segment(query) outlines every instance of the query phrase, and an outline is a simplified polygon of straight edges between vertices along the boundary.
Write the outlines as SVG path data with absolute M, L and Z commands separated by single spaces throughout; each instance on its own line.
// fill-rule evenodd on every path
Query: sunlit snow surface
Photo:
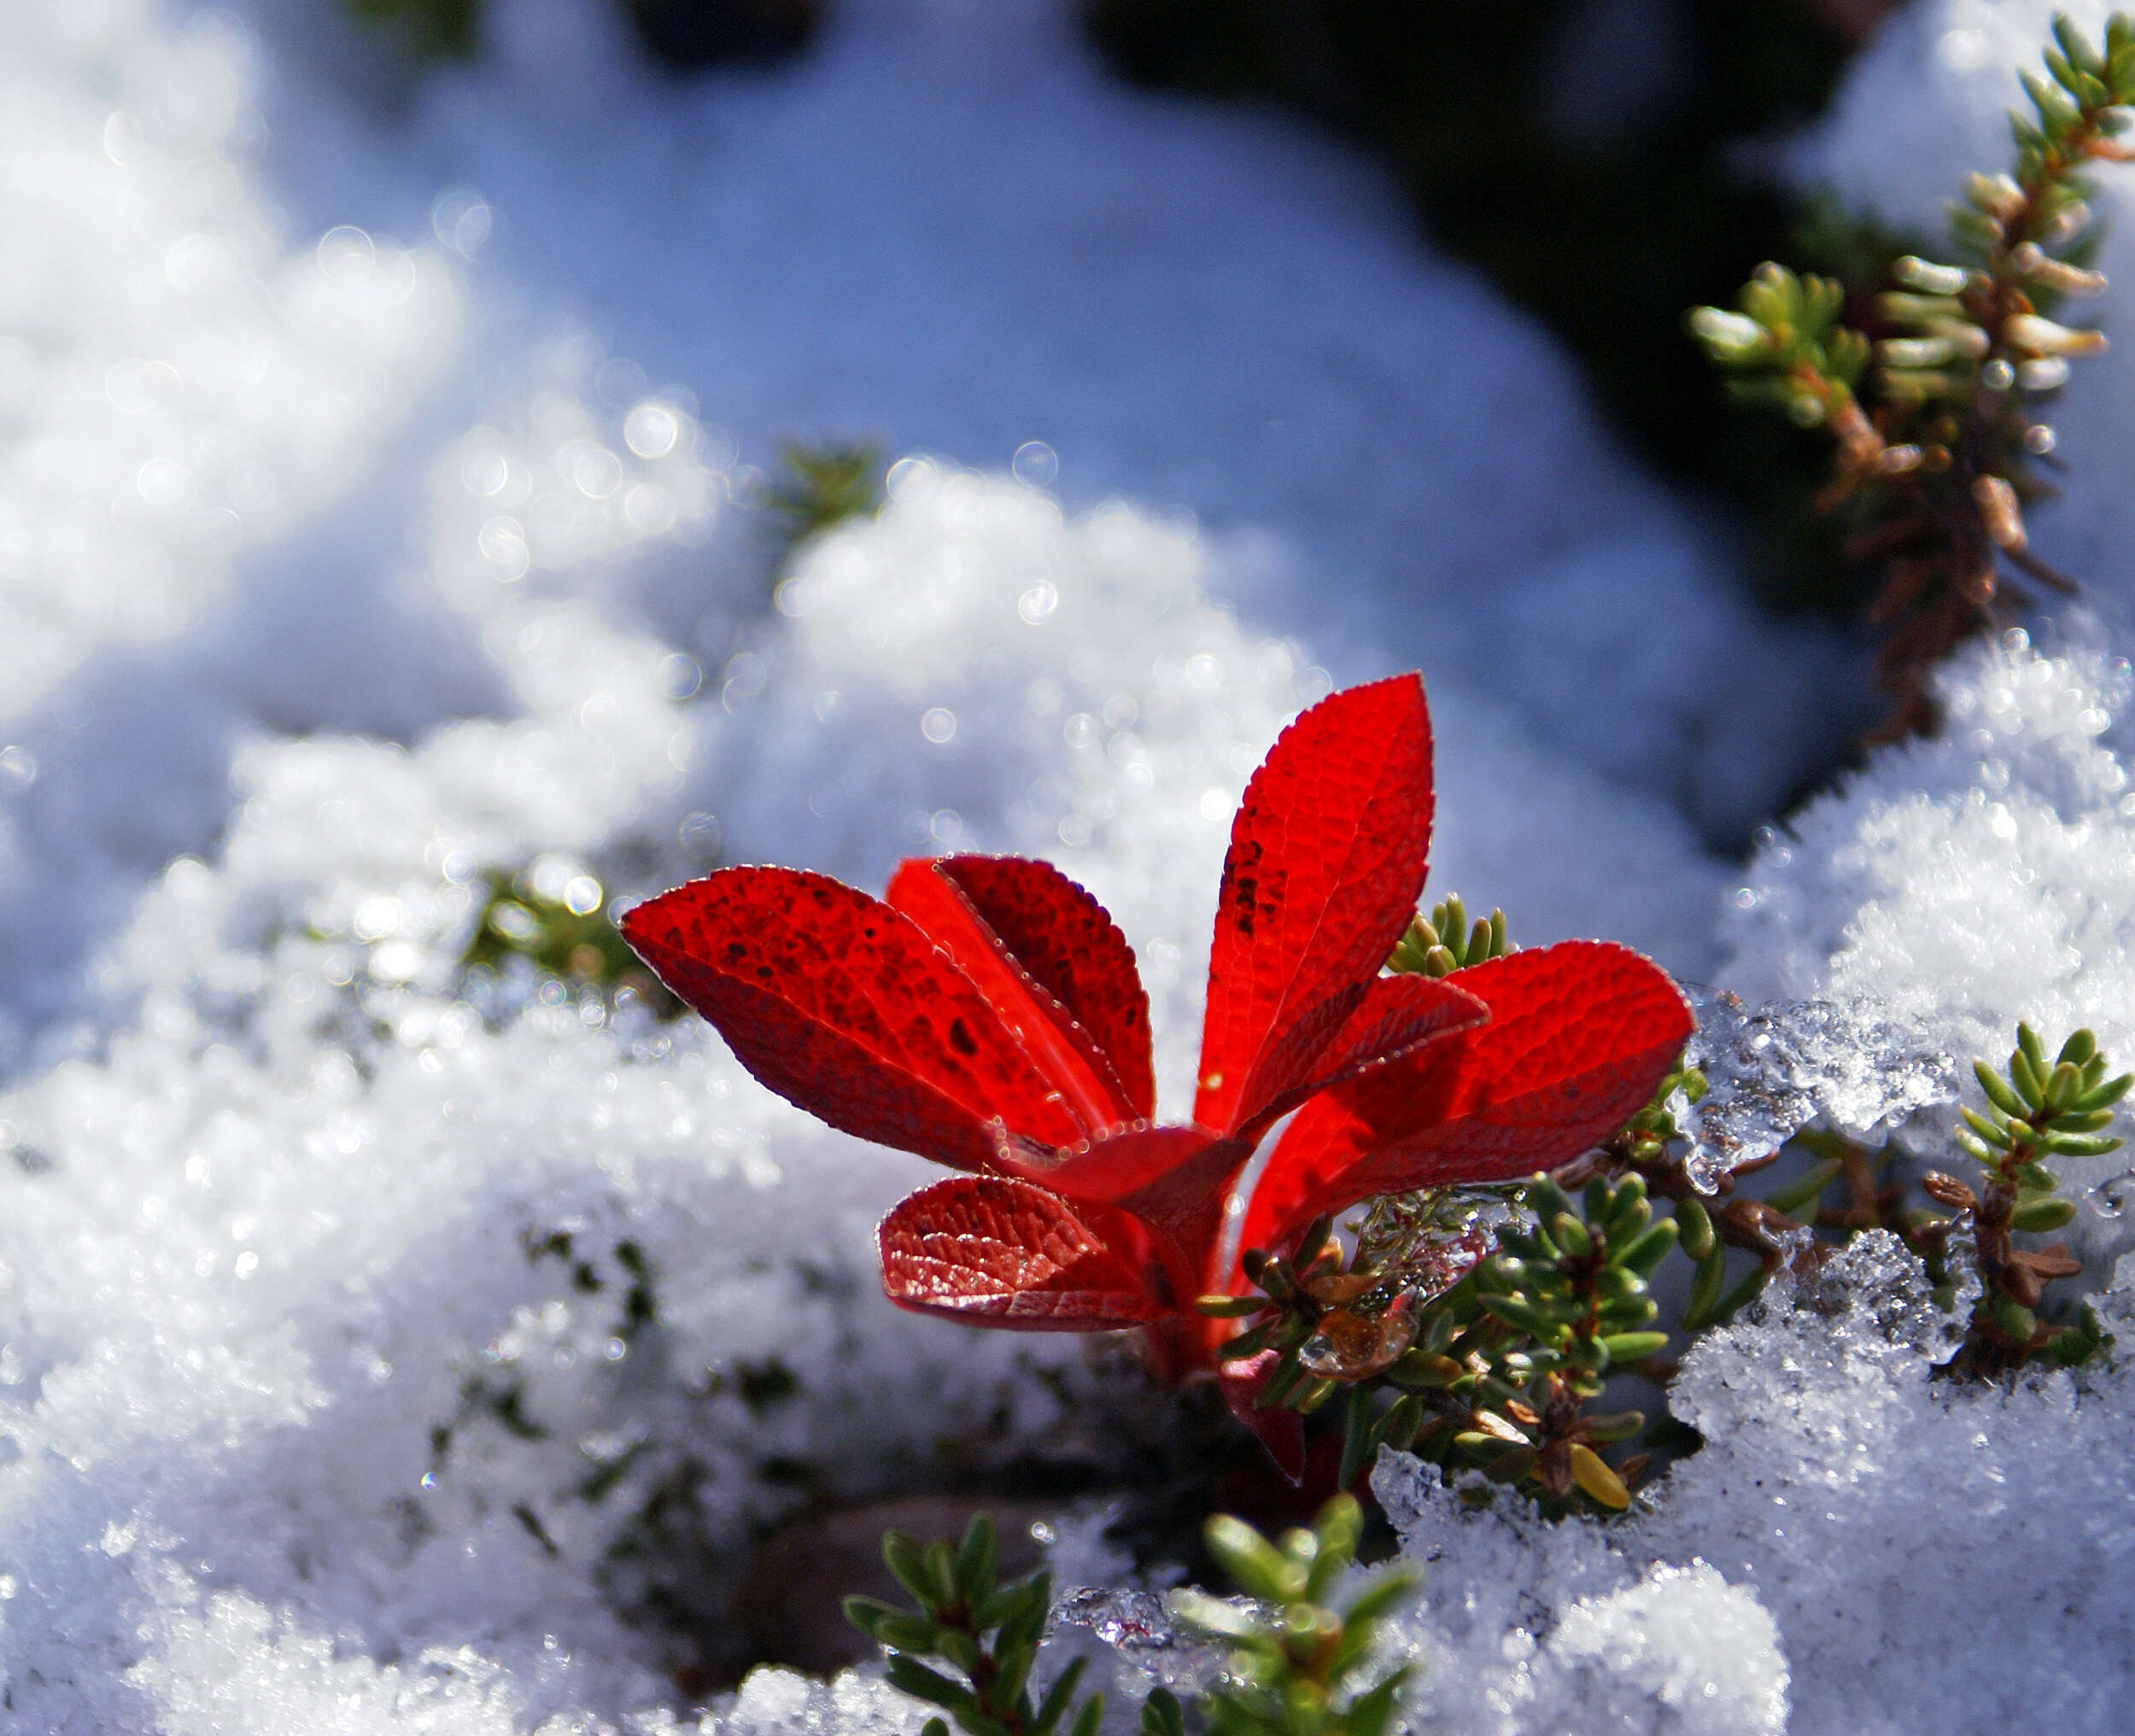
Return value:
M 2131 1049 L 2122 666 L 2093 644 L 1980 656 L 1955 675 L 1949 740 L 1886 758 L 1734 872 L 1702 853 L 1698 828 L 1751 817 L 1785 786 L 1828 652 L 1755 627 L 1673 507 L 1604 444 L 1544 342 L 1414 245 L 1370 182 L 1271 122 L 1152 105 L 1099 85 L 1052 7 L 863 3 L 801 69 L 760 82 L 652 83 L 591 8 L 526 0 L 488 68 L 407 91 L 395 119 L 330 70 L 348 41 L 294 4 L 235 21 L 93 0 L 5 9 L 0 445 L 0 1724 L 33 1731 L 496 1731 L 696 1721 L 674 1668 L 719 1626 L 751 1532 L 800 1505 L 1032 1455 L 1103 1459 L 1127 1403 L 1076 1341 L 966 1334 L 888 1310 L 870 1270 L 873 1222 L 927 1166 L 833 1135 L 752 1084 L 707 1032 L 571 997 L 470 1001 L 453 968 L 491 866 L 630 895 L 728 859 L 801 862 L 874 886 L 898 855 L 953 845 L 1046 853 L 1118 914 L 1155 992 L 1161 1090 L 1183 1099 L 1221 847 L 1243 780 L 1288 716 L 1334 684 L 1417 661 L 1430 674 L 1440 797 L 1433 886 L 1509 909 L 1519 939 L 1606 933 L 1750 995 L 1839 1004 L 1781 1032 L 1805 1107 L 1863 1127 L 1932 1100 L 1824 1063 L 1833 1031 L 1876 1030 L 1903 1053 L 1968 1055 L 2025 1013 Z M 1773 1731 L 1998 1727 L 2041 1708 L 2070 1730 L 2114 1728 L 2131 1649 L 2126 1379 L 2114 1368 L 2003 1395 L 1929 1388 L 1922 1345 L 1943 1330 L 1888 1251 L 1864 1248 L 1823 1295 L 1717 1338 L 1691 1363 L 1681 1402 L 1714 1441 L 1618 1530 L 1471 1518 L 1382 1471 L 1432 1579 L 1413 1622 L 1418 1729 Z M 805 549 L 773 598 L 732 474 L 780 432 L 869 429 L 945 455 L 900 465 L 886 511 Z M 917 1710 L 871 1681 L 761 1675 L 721 1717 L 734 1736 L 915 1730 Z M 1992 1599 L 2012 1599 L 2021 1667 L 1973 1640 Z M 1028 438 L 1060 453 L 1057 494 L 1006 473 Z

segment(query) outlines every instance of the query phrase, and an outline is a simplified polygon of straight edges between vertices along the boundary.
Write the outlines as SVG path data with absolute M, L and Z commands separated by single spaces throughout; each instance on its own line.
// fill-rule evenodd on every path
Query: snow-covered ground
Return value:
M 506 1019 L 467 1003 L 453 968 L 492 866 L 627 896 L 720 859 L 794 861 L 876 885 L 897 856 L 950 843 L 1050 855 L 1120 916 L 1157 997 L 1160 1089 L 1180 1100 L 1222 843 L 1243 781 L 1287 716 L 1336 682 L 1422 665 L 1439 739 L 1434 886 L 1512 912 L 1517 938 L 1605 933 L 1756 996 L 1841 997 L 1968 1053 L 2027 1014 L 2134 1051 L 2135 811 L 2121 758 L 2129 678 L 2112 628 L 1978 654 L 1954 676 L 1951 736 L 1892 756 L 1734 869 L 1702 842 L 1758 817 L 1849 727 L 1836 644 L 1761 623 L 1736 600 L 1711 538 L 1607 442 L 1549 342 L 1424 248 L 1367 172 L 1275 120 L 1146 101 L 1103 83 L 1054 0 L 846 0 L 821 47 L 788 71 L 676 85 L 641 69 L 597 0 L 512 0 L 479 66 L 406 81 L 310 0 L 208 13 L 137 0 L 6 1 L 0 143 L 0 1724 L 31 1731 L 497 1731 L 694 1720 L 674 1671 L 709 1645 L 752 1531 L 803 1502 L 903 1487 L 951 1447 L 970 1466 L 1105 1448 L 1116 1389 L 1073 1341 L 969 1335 L 890 1312 L 874 1289 L 872 1222 L 924 1166 L 831 1134 L 755 1087 L 708 1033 L 553 993 Z M 2134 1578 L 2124 1365 L 1997 1395 L 1931 1390 L 1919 1346 L 1943 1330 L 1887 1251 L 1866 1248 L 1820 1302 L 1724 1335 L 1693 1362 L 1682 1403 L 1716 1441 L 1616 1533 L 1471 1519 L 1382 1474 L 1433 1579 L 1409 1634 L 1425 1661 L 1419 1730 L 1984 1730 L 2044 1710 L 2070 1731 L 2120 1727 Z M 775 595 L 737 480 L 784 435 L 880 435 L 902 463 L 884 511 L 805 548 Z M 1907 198 L 1905 115 L 2003 105 L 2008 73 L 1949 73 L 1954 1 L 1898 23 L 1861 68 L 1825 153 Z M 2071 395 L 2072 526 L 2107 602 L 2135 586 L 2104 554 L 2118 498 L 2110 359 Z M 916 1727 L 879 1686 L 761 1678 L 726 1716 L 732 1732 Z

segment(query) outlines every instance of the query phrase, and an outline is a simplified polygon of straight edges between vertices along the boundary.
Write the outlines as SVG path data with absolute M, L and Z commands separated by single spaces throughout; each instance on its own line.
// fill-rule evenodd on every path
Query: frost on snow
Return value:
M 872 1271 L 873 1225 L 925 1166 L 836 1136 L 755 1087 L 708 1031 L 524 978 L 464 993 L 458 963 L 493 868 L 607 900 L 666 886 L 717 859 L 790 862 L 876 886 L 896 856 L 949 845 L 1046 855 L 1119 914 L 1151 989 L 1160 1091 L 1185 1094 L 1217 866 L 1243 781 L 1288 717 L 1337 684 L 1423 662 L 1442 766 L 1433 885 L 1508 909 L 1521 942 L 1603 933 L 1743 997 L 1729 1043 L 1774 1037 L 1731 1099 L 1768 1126 L 1812 1113 L 1863 1127 L 1933 1102 L 1945 1070 L 1864 1075 L 1848 1047 L 1957 1060 L 2002 1047 L 2020 1014 L 2135 1050 L 2121 644 L 2106 628 L 1981 654 L 1951 675 L 1948 737 L 1881 758 L 1730 880 L 1699 839 L 1774 800 L 1833 667 L 1828 645 L 1758 628 L 1670 505 L 1606 447 L 1540 338 L 1410 243 L 1367 183 L 1261 121 L 1173 110 L 1104 89 L 1061 44 L 1064 8 L 850 2 L 819 57 L 779 79 L 670 91 L 632 67 L 590 0 L 506 6 L 494 62 L 427 85 L 389 126 L 335 82 L 316 8 L 200 15 L 101 0 L 4 7 L 0 361 L 0 1723 L 42 1732 L 662 1730 L 699 1719 L 676 1672 L 734 1661 L 727 1605 L 749 1538 L 803 1505 L 893 1489 L 934 1462 L 1105 1464 L 1150 1416 L 1136 1388 L 1073 1342 L 980 1337 L 890 1310 Z M 1677 1401 L 1710 1438 L 1628 1525 L 1540 1527 L 1504 1506 L 1473 1515 L 1389 1461 L 1380 1485 L 1432 1577 L 1409 1624 L 1419 1731 L 2115 1729 L 2129 1688 L 2126 1363 L 1998 1393 L 1927 1381 L 1939 1318 L 1893 1252 L 1873 1243 L 1693 1355 Z M 886 510 L 804 549 L 775 591 L 732 495 L 775 432 L 874 426 L 952 456 L 900 464 Z M 761 1672 L 706 1716 L 730 1736 L 909 1736 L 921 1714 L 874 1680 Z M 1038 433 L 1061 447 L 1062 494 L 963 469 Z M 665 386 L 535 309 L 581 304 L 693 389 Z M 984 237 L 988 272 L 944 278 L 941 236 Z M 707 227 L 670 222 L 668 176 L 688 174 Z M 1084 1525 L 1061 1568 L 1120 1575 Z M 2116 497 L 2103 440 L 2083 523 Z
M 1957 1096 L 1957 1067 L 1951 1056 L 1861 1008 L 1821 1002 L 1771 1001 L 1751 1009 L 1734 992 L 1694 992 L 1699 1029 L 1686 1048 L 1686 1060 L 1705 1074 L 1709 1093 L 1693 1106 L 1684 1101 L 1676 1107 L 1676 1122 L 1692 1143 L 1687 1161 L 1699 1186 L 1707 1186 L 1720 1174 L 1769 1154 L 1819 1117 L 1857 1137 L 1898 1123 L 1920 1108 L 1950 1101 Z

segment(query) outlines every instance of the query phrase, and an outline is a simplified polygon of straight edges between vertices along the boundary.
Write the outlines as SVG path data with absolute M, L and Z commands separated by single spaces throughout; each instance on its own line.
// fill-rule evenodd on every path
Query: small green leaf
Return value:
M 1725 1278 L 1727 1250 L 1716 1242 L 1705 1258 L 1699 1262 L 1684 1310 L 1683 1323 L 1687 1330 L 1697 1330 L 1714 1318 Z
M 1037 1736 L 1051 1731 L 1063 1716 L 1084 1673 L 1086 1659 L 1078 1657 L 1072 1661 L 1047 1692 L 1038 1708 L 1033 1719 Z
M 881 1540 L 881 1552 L 885 1563 L 899 1582 L 927 1610 L 932 1610 L 950 1599 L 938 1596 L 935 1582 L 926 1563 L 923 1547 L 915 1539 L 895 1530 L 886 1532 Z
M 886 1675 L 892 1685 L 907 1694 L 944 1708 L 963 1722 L 976 1706 L 975 1698 L 968 1689 L 902 1652 L 892 1652 L 886 1662 Z
M 2009 1338 L 2020 1344 L 2028 1343 L 2037 1332 L 2037 1321 L 2034 1312 L 2004 1293 L 1997 1291 L 1992 1296 L 1990 1306 L 1996 1323 Z
M 1152 1689 L 1144 1703 L 1141 1716 L 1141 1736 L 1185 1736 L 1183 1710 L 1176 1695 L 1167 1687 L 1159 1685 Z
M 1344 1438 L 1337 1486 L 1346 1490 L 1362 1471 L 1376 1446 L 1375 1418 L 1372 1392 L 1366 1384 L 1354 1385 L 1344 1414 Z
M 981 1512 L 974 1517 L 968 1526 L 956 1552 L 953 1575 L 962 1602 L 972 1603 L 986 1598 L 994 1589 L 998 1564 L 997 1535 L 991 1518 Z
M 1675 1244 L 1679 1232 L 1677 1225 L 1672 1218 L 1662 1219 L 1652 1225 L 1617 1256 L 1614 1262 L 1645 1277 L 1649 1277 Z
M 1286 1602 L 1294 1597 L 1301 1577 L 1278 1550 L 1252 1526 L 1229 1515 L 1212 1515 L 1204 1526 L 1204 1538 L 1212 1557 L 1246 1595 L 1272 1602 Z
M 1080 1708 L 1069 1728 L 1068 1736 L 1097 1736 L 1103 1718 L 1104 1698 L 1103 1693 L 1095 1693 Z M 1043 1729 L 1050 1727 L 1041 1726 L 1041 1736 Z
M 1324 1505 L 1314 1521 L 1313 1534 L 1319 1546 L 1303 1584 L 1302 1596 L 1313 1602 L 1324 1596 L 1341 1574 L 1352 1564 L 1362 1536 L 1363 1523 L 1361 1507 L 1354 1497 L 1345 1493 L 1337 1494 Z
M 854 1595 L 843 1599 L 843 1611 L 849 1623 L 880 1645 L 900 1650 L 924 1652 L 934 1651 L 938 1631 L 934 1623 L 927 1618 L 901 1610 L 872 1598 Z
M 2120 1101 L 2135 1084 L 2135 1073 L 2121 1075 L 2094 1088 L 2078 1099 L 2074 1108 L 2079 1110 L 2095 1110 L 2107 1108 Z
M 1483 1299 L 1483 1306 L 1494 1315 L 1531 1336 L 1547 1342 L 1554 1342 L 1561 1331 L 1560 1324 L 1553 1315 L 1530 1303 L 1510 1297 L 1489 1296 Z
M 1687 1198 L 1676 1202 L 1672 1214 L 1679 1227 L 1679 1240 L 1685 1252 L 1693 1260 L 1704 1261 L 1713 1249 L 1715 1234 L 1711 1216 L 1703 1204 L 1694 1198 Z
M 1634 1410 L 1617 1413 L 1588 1417 L 1582 1419 L 1585 1431 L 1589 1440 L 1604 1444 L 1618 1442 L 1635 1436 L 1645 1425 L 1646 1418 L 1643 1412 Z
M 1991 1147 L 2008 1148 L 2011 1137 L 2011 1126 L 1980 1114 L 1967 1106 L 1961 1106 L 1959 1113 L 1964 1122 L 1978 1138 Z
M 1996 1108 L 2012 1119 L 2022 1119 L 2028 1113 L 2023 1102 L 2002 1076 L 1984 1061 L 1974 1060 L 1974 1073 L 1985 1094 Z
M 2077 1209 L 2074 1201 L 2066 1199 L 2046 1197 L 2020 1201 L 2012 1210 L 2010 1223 L 2013 1229 L 2024 1233 L 2043 1233 L 2062 1229 L 2075 1218 Z
M 2038 1141 L 2042 1149 L 2056 1154 L 2070 1156 L 2090 1156 L 2104 1154 L 2120 1149 L 2124 1142 L 2114 1136 L 2048 1133 Z

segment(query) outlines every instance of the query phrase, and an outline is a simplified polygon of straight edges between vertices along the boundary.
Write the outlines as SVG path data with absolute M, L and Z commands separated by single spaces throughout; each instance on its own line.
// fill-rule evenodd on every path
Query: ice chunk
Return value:
M 1710 1090 L 1701 1102 L 1677 1106 L 1676 1119 L 1692 1143 L 1687 1162 L 1699 1184 L 1767 1154 L 1818 1117 L 1857 1137 L 1901 1123 L 1916 1110 L 1956 1097 L 1959 1071 L 1951 1057 L 1883 1020 L 1828 1002 L 1779 1002 L 1749 1010 L 1732 992 L 1692 991 L 1699 1027 L 1687 1047 L 1687 1061 L 1704 1073 Z
M 1207 1686 L 1221 1675 L 1230 1648 L 1208 1639 L 1179 1622 L 1164 1594 L 1147 1591 L 1082 1587 L 1068 1592 L 1057 1602 L 1051 1619 L 1055 1628 L 1085 1628 L 1139 1671 L 1183 1695 Z

